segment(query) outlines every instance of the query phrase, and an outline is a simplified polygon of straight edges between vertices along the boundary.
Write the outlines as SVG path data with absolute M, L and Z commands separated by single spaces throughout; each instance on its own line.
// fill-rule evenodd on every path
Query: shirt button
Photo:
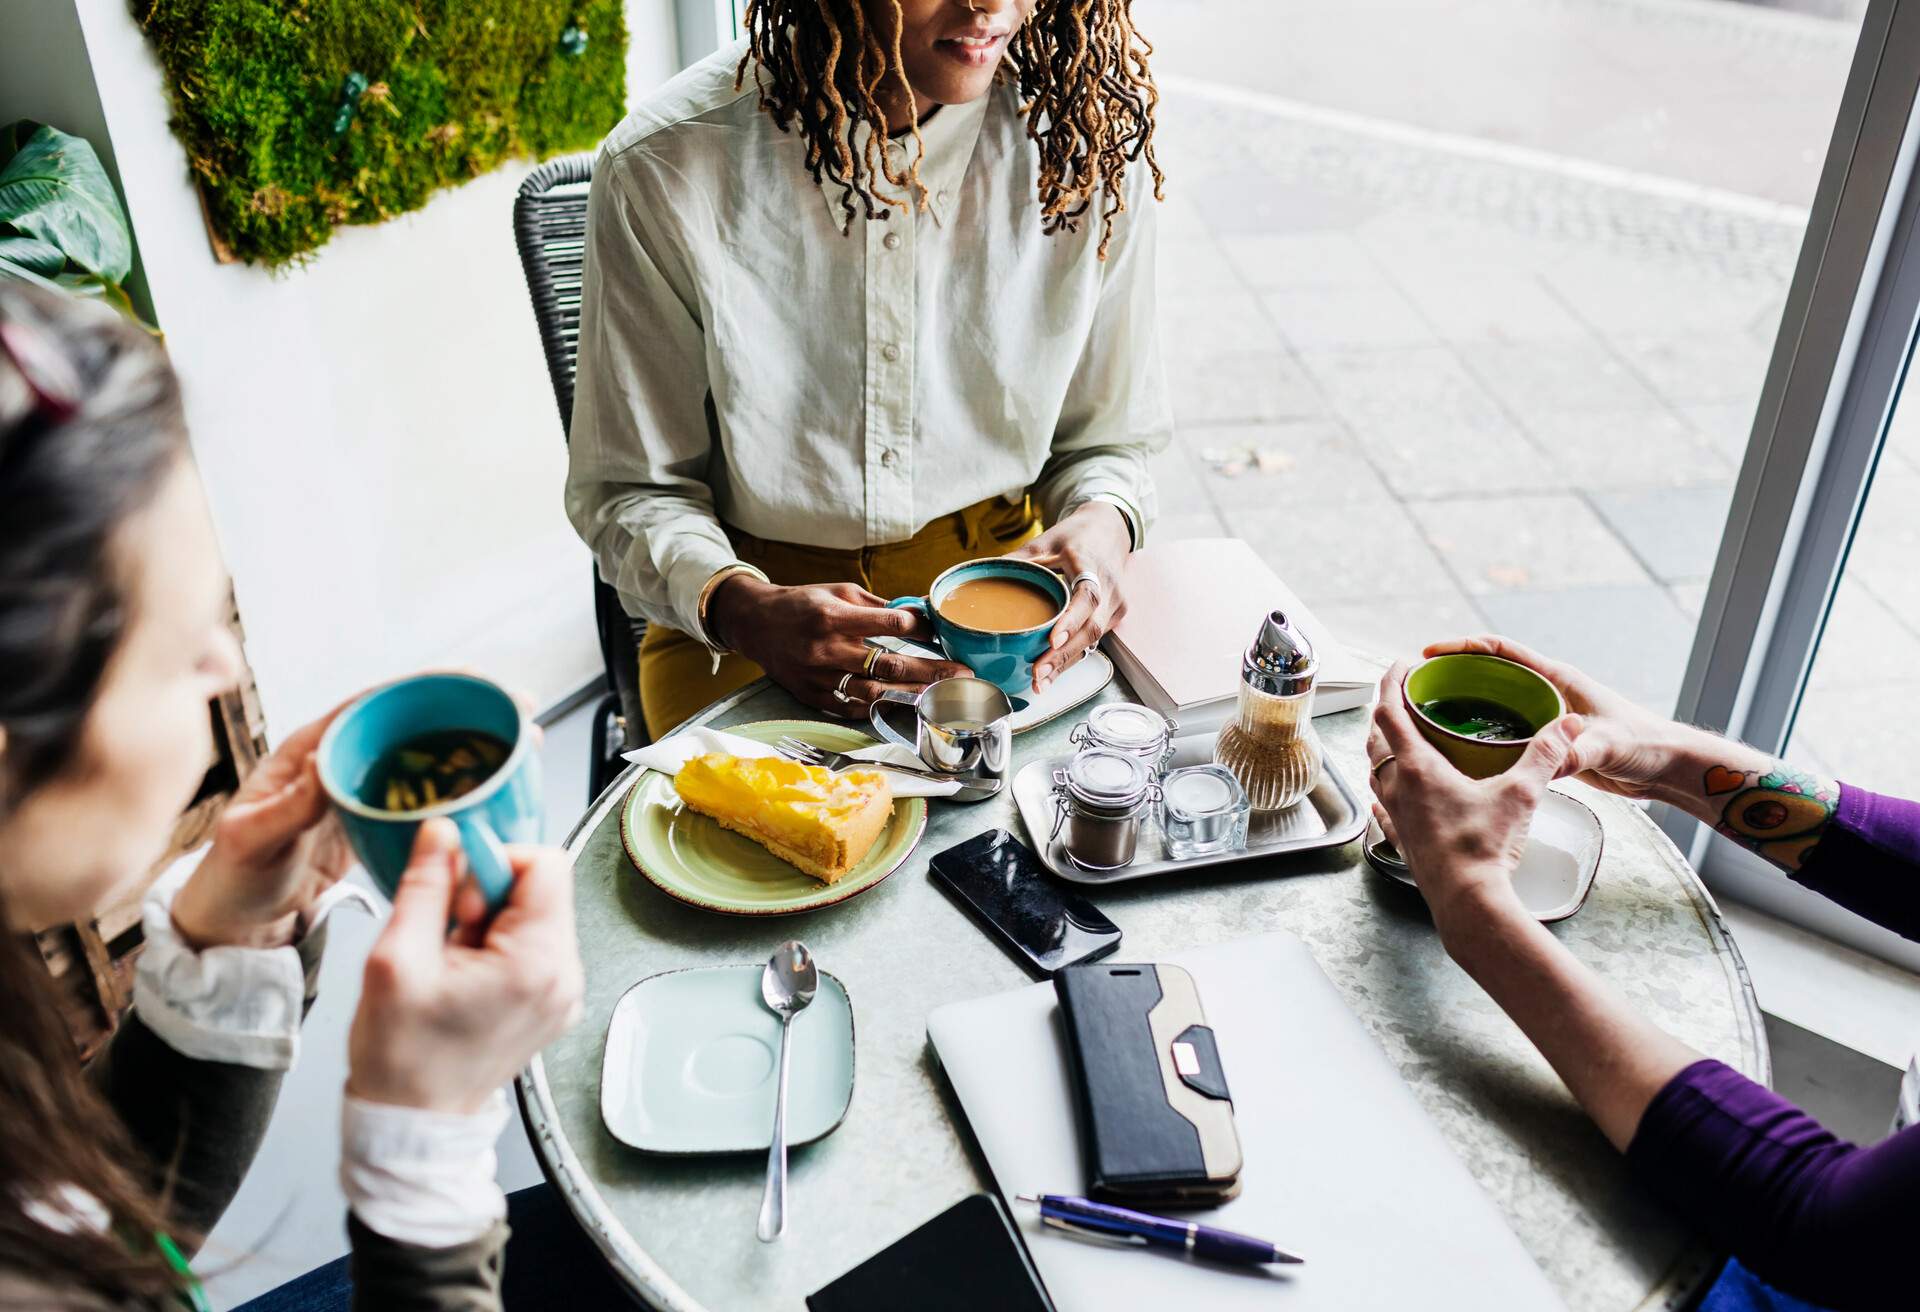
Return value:
M 936 197 L 937 202 L 944 205 L 949 200 L 949 191 L 942 189 L 937 192 Z
M 881 453 L 880 459 L 883 466 L 889 468 L 893 467 L 897 459 L 896 451 L 892 448 L 886 448 Z
M 888 363 L 898 362 L 901 354 L 900 349 L 897 345 L 889 343 L 883 346 L 881 354 Z
M 883 239 L 883 245 L 890 250 L 898 249 L 901 244 L 901 238 L 897 232 L 888 232 Z

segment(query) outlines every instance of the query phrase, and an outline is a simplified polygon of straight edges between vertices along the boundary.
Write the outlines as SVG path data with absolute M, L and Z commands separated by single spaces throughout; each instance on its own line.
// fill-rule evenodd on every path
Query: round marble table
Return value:
M 995 825 L 1026 836 L 1009 797 L 968 806 L 935 803 L 923 841 L 903 868 L 866 894 L 810 914 L 770 919 L 720 916 L 671 900 L 633 870 L 621 847 L 617 813 L 632 781 L 630 769 L 592 807 L 568 842 L 576 857 L 577 918 L 587 983 L 584 1020 L 533 1062 L 518 1081 L 523 1113 L 543 1167 L 614 1268 L 646 1302 L 666 1310 L 802 1308 L 805 1295 L 962 1197 L 993 1186 L 927 1046 L 924 1017 L 937 1004 L 1021 987 L 1030 978 L 927 879 L 929 856 Z M 1524 1037 L 1443 953 L 1416 892 L 1372 874 L 1355 843 L 1290 859 L 1256 860 L 1099 889 L 1095 900 L 1124 928 L 1126 957 L 1151 960 L 1190 946 L 1287 928 L 1305 942 L 1574 1312 L 1678 1307 L 1712 1268 L 1707 1253 L 1629 1181 L 1621 1162 Z M 792 1155 L 788 1231 L 781 1243 L 761 1244 L 753 1235 L 765 1164 L 762 1155 L 684 1159 L 642 1155 L 615 1142 L 600 1123 L 599 1086 L 606 1025 L 615 1002 L 636 981 L 660 971 L 701 964 L 759 963 L 785 938 L 801 937 L 849 989 L 858 1035 L 856 1090 L 848 1117 L 833 1135 Z M 1759 1011 L 1743 962 L 1713 902 L 1676 849 L 1635 806 L 1565 784 L 1600 814 L 1606 834 L 1602 870 L 1585 910 L 1553 931 L 1652 1019 L 1697 1049 L 1765 1082 L 1770 1063 Z M 760 682 L 712 706 L 697 719 L 717 726 L 809 715 L 781 690 Z M 1356 780 L 1364 777 L 1365 714 L 1356 710 L 1316 721 L 1331 756 Z M 1082 710 L 1019 736 L 1015 764 L 1061 751 Z

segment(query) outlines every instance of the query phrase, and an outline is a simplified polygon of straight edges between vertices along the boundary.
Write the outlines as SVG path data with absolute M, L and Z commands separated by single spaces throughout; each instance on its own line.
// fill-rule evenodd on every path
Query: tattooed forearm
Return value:
M 1717 808 L 1716 831 L 1788 870 L 1797 870 L 1804 858 L 1823 835 L 1839 801 L 1839 785 L 1816 774 L 1773 761 L 1766 771 L 1742 770 L 1716 764 L 1705 771 L 1701 786 L 1711 808 Z

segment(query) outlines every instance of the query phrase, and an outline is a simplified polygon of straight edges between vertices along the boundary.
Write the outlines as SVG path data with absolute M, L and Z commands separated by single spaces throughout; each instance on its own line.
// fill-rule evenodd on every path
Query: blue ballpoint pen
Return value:
M 1239 1264 L 1302 1263 L 1304 1259 L 1263 1240 L 1198 1223 L 1144 1213 L 1076 1196 L 1018 1195 L 1020 1201 L 1038 1204 L 1043 1224 L 1127 1243 L 1182 1249 L 1200 1258 Z

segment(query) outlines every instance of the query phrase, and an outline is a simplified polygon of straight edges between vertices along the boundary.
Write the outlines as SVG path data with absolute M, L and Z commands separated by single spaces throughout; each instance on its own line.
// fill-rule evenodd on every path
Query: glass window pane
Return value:
M 1165 536 L 1244 536 L 1349 644 L 1378 653 L 1405 653 L 1434 638 L 1497 629 L 1577 663 L 1644 703 L 1666 711 L 1677 692 L 1865 5 L 1809 0 L 1783 7 L 1715 0 L 1355 0 L 1164 0 L 1137 10 L 1166 93 L 1158 145 L 1168 178 L 1161 239 L 1163 334 L 1180 440 L 1159 466 Z
M 1848 782 L 1905 797 L 1920 796 L 1920 764 L 1913 753 L 1913 728 L 1920 711 L 1920 401 L 1914 401 L 1911 380 L 1896 405 L 1795 719 L 1788 753 Z

